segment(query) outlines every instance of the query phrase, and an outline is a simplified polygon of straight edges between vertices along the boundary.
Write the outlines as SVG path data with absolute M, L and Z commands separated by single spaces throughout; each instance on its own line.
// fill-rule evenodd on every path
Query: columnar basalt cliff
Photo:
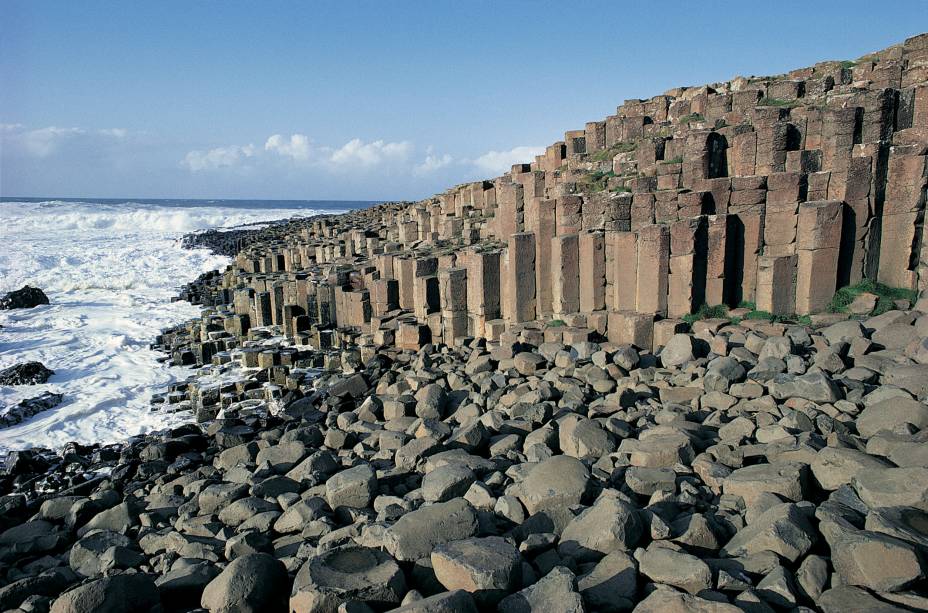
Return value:
M 186 242 L 234 256 L 234 263 L 186 285 L 180 297 L 204 306 L 200 317 L 162 334 L 157 343 L 174 363 L 197 367 L 188 379 L 153 399 L 154 411 L 193 411 L 198 422 L 113 444 L 12 452 L 0 473 L 0 610 L 82 613 L 105 611 L 496 613 L 859 611 L 928 611 L 928 273 L 922 235 L 928 146 L 928 34 L 853 62 L 829 62 L 776 77 L 736 80 L 624 103 L 614 116 L 569 133 L 537 159 L 493 180 L 461 185 L 426 201 L 384 204 L 344 215 L 286 221 L 262 229 L 194 234 Z M 21 374 L 42 365 L 20 365 L 6 373 L 17 386 L 37 382 Z M 42 406 L 19 407 L 23 420 Z
M 778 317 L 822 313 L 838 288 L 870 279 L 895 288 L 928 288 L 928 248 L 923 238 L 928 138 L 928 35 L 854 61 L 826 62 L 773 77 L 740 78 L 701 87 L 677 88 L 647 100 L 626 100 L 613 115 L 569 132 L 529 164 L 519 164 L 497 179 L 461 185 L 416 203 L 391 203 L 346 215 L 293 224 L 243 248 L 207 303 L 218 307 L 216 321 L 241 336 L 250 327 L 278 326 L 287 336 L 318 348 L 354 344 L 369 348 L 393 344 L 405 349 L 468 337 L 497 341 L 505 335 L 570 342 L 598 337 L 655 350 L 684 325 L 681 319 L 704 305 L 750 306 Z

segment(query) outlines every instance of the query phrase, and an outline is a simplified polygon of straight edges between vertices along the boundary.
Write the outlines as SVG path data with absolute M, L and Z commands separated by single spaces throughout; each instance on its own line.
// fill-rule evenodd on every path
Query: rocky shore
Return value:
M 319 350 L 295 347 L 272 328 L 245 343 L 270 365 L 250 367 L 220 358 L 163 399 L 168 407 L 196 410 L 201 423 L 111 446 L 11 453 L 3 476 L 0 607 L 25 611 L 167 610 L 254 611 L 619 611 L 922 610 L 928 607 L 925 585 L 928 508 L 928 404 L 928 301 L 909 308 L 820 327 L 752 320 L 706 319 L 671 337 L 658 353 L 606 341 L 556 342 L 530 325 L 511 341 L 464 340 L 452 346 L 427 344 L 415 352 L 386 348 L 363 358 L 358 348 Z
M 928 301 L 921 235 L 928 178 L 928 37 L 922 36 L 853 62 L 828 62 L 782 75 L 676 90 L 647 101 L 627 101 L 615 116 L 573 132 L 531 165 L 415 203 L 387 203 L 345 215 L 296 220 L 235 233 L 202 233 L 185 242 L 235 256 L 227 270 L 204 274 L 178 295 L 204 307 L 200 317 L 157 338 L 167 361 L 196 368 L 196 375 L 153 399 L 153 411 L 189 411 L 196 423 L 114 445 L 13 452 L 0 475 L 0 610 L 70 612 L 110 611 L 475 612 L 928 611 Z

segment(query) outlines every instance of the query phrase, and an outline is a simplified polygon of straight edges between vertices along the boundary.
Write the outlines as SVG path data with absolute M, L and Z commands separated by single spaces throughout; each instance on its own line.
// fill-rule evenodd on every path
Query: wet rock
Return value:
M 41 289 L 25 285 L 23 288 L 5 293 L 0 299 L 0 310 L 32 308 L 41 305 L 45 305 L 49 304 L 49 300 L 45 294 Z
M 12 426 L 22 422 L 42 412 L 58 406 L 64 398 L 63 394 L 48 392 L 44 392 L 36 397 L 25 399 L 7 409 L 0 417 L 0 428 Z
M 19 385 L 32 385 L 45 383 L 55 372 L 46 368 L 42 363 L 35 361 L 30 361 L 5 368 L 0 371 L 0 385 L 14 386 Z

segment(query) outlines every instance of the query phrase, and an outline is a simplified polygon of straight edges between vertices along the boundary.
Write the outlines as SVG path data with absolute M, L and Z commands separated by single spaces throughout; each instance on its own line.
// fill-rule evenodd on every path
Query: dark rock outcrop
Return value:
M 23 288 L 6 293 L 0 300 L 0 310 L 31 308 L 45 304 L 49 304 L 49 300 L 45 294 L 41 289 L 25 285 Z
M 32 385 L 45 383 L 55 372 L 45 367 L 42 363 L 35 361 L 30 361 L 9 367 L 0 371 L 0 385 Z

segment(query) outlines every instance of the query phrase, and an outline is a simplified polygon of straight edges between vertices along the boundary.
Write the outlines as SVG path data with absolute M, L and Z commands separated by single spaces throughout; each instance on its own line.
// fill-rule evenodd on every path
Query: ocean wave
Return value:
M 212 228 L 229 228 L 259 222 L 296 217 L 304 217 L 333 212 L 314 209 L 273 209 L 247 210 L 223 207 L 161 207 L 130 202 L 122 204 L 47 201 L 40 203 L 0 202 L 0 211 L 8 231 L 48 233 L 67 231 L 108 231 L 132 234 L 168 234 L 185 233 Z
M 163 328 L 179 324 L 198 314 L 199 308 L 184 302 L 170 302 L 180 286 L 204 272 L 225 267 L 230 260 L 203 249 L 183 250 L 180 239 L 184 233 L 212 228 L 225 228 L 323 212 L 309 209 L 247 209 L 218 206 L 161 206 L 139 203 L 49 202 L 0 202 L 4 247 L 0 252 L 0 293 L 28 284 L 43 288 L 52 304 L 34 309 L 0 312 L 0 368 L 28 360 L 38 360 L 56 372 L 47 385 L 0 389 L 0 404 L 12 404 L 46 390 L 66 394 L 66 402 L 16 426 L 0 430 L 0 451 L 34 446 L 59 447 L 71 440 L 86 443 L 123 440 L 128 436 L 189 421 L 192 416 L 151 411 L 149 396 L 190 373 L 186 370 L 165 366 L 148 346 Z

